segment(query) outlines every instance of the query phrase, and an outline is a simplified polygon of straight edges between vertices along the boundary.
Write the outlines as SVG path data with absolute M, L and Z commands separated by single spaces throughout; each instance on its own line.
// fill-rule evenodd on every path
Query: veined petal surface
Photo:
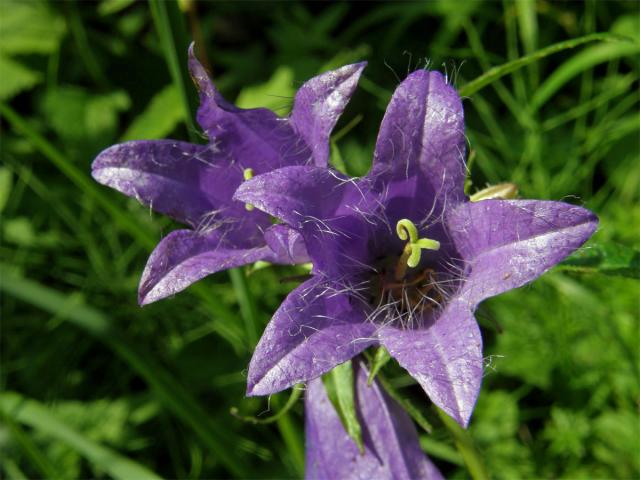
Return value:
M 140 282 L 138 296 L 140 305 L 145 305 L 178 293 L 197 281 L 209 275 L 219 271 L 255 262 L 266 258 L 271 254 L 271 250 L 265 245 L 242 248 L 234 242 L 228 242 L 225 238 L 225 232 L 222 228 L 208 233 L 202 233 L 190 230 L 177 230 L 172 232 L 160 241 L 149 258 Z
M 368 372 L 361 361 L 354 362 L 355 378 L 356 411 L 362 426 L 365 452 L 361 454 L 354 442 L 348 435 L 327 395 L 322 382 L 319 378 L 308 383 L 305 398 L 306 462 L 305 477 L 309 480 L 343 479 L 411 480 L 419 479 L 438 480 L 443 478 L 439 471 L 422 452 L 415 427 L 405 411 L 383 391 L 376 380 L 370 387 L 367 383 Z
M 296 94 L 292 111 L 290 117 L 290 121 L 296 131 L 312 149 L 315 165 L 322 167 L 327 167 L 329 155 L 329 137 L 334 127 L 354 92 L 366 62 L 363 62 L 342 67 L 319 75 L 304 83 Z
M 265 231 L 264 236 L 266 243 L 272 251 L 272 255 L 269 261 L 280 264 L 290 264 L 292 265 L 306 263 L 310 261 L 302 235 L 295 230 L 287 226 L 281 224 L 277 224 L 270 227 Z
M 581 207 L 561 202 L 530 200 L 486 200 L 466 203 L 450 211 L 446 220 L 450 235 L 463 259 L 467 270 L 462 296 L 472 305 L 484 299 L 521 286 L 535 279 L 585 243 L 597 228 L 598 219 L 592 212 Z
M 374 336 L 375 326 L 364 319 L 364 315 L 350 304 L 349 298 L 338 290 L 322 283 L 318 278 L 312 278 L 298 287 L 290 293 L 268 324 L 255 350 L 249 366 L 247 395 L 251 396 L 272 394 L 290 387 L 298 383 L 316 378 L 330 370 L 337 365 L 348 360 L 376 342 Z
M 456 91 L 439 72 L 417 70 L 409 75 L 396 89 L 385 113 L 376 144 L 371 175 L 380 179 L 392 194 L 398 194 L 405 198 L 404 212 L 425 211 L 436 201 L 435 217 L 439 215 L 446 204 L 454 205 L 464 200 L 465 160 L 466 143 L 464 133 L 464 117 L 461 99 Z M 413 177 L 417 178 L 412 182 L 404 184 Z
M 382 327 L 379 332 L 380 341 L 387 349 L 392 357 L 411 374 L 423 388 L 431 400 L 464 427 L 467 425 L 479 394 L 483 373 L 482 340 L 480 330 L 472 312 L 467 303 L 459 299 L 452 299 L 442 312 L 420 328 L 404 329 L 395 326 Z
M 195 228 L 209 215 L 231 201 L 235 186 L 242 181 L 242 171 L 237 168 L 232 168 L 226 160 L 209 147 L 171 140 L 159 141 L 134 141 L 115 145 L 101 152 L 92 164 L 92 176 L 99 182 L 138 200 L 143 204 Z

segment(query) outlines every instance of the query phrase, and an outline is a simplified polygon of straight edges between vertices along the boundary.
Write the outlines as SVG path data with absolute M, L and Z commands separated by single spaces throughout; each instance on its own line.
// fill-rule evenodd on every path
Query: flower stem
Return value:
M 188 40 L 183 17 L 176 3 L 159 0 L 148 0 L 153 19 L 172 80 L 178 92 L 183 105 L 189 138 L 194 143 L 197 139 L 197 130 L 193 121 L 193 105 L 190 93 L 193 89 L 189 90 L 187 81 L 186 68 L 187 62 L 185 53 L 188 47 Z
M 297 476 L 301 477 L 303 476 L 305 460 L 303 447 L 304 443 L 295 425 L 292 421 L 290 414 L 287 412 L 277 418 L 277 424 L 292 461 L 293 467 Z M 281 402 L 278 396 L 273 396 L 272 400 L 273 405 L 276 409 L 281 407 Z
M 461 455 L 472 479 L 475 480 L 487 480 L 490 478 L 483 461 L 475 446 L 472 438 L 468 431 L 463 428 L 453 419 L 442 410 L 434 405 L 434 409 L 454 440 L 457 448 Z
M 244 272 L 241 268 L 229 269 L 230 278 L 239 304 L 241 315 L 245 325 L 247 339 L 250 349 L 254 348 L 258 340 L 258 336 L 256 324 L 256 318 L 255 307 L 253 303 Z

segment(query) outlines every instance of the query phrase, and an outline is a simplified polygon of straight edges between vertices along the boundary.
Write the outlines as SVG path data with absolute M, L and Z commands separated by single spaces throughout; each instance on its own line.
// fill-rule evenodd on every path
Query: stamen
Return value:
M 254 175 L 254 170 L 251 168 L 245 168 L 243 171 L 243 175 L 244 181 L 246 181 L 252 179 Z M 247 203 L 245 205 L 245 209 L 248 211 L 252 211 L 255 207 L 251 204 Z
M 243 171 L 243 177 L 245 181 L 252 179 L 254 175 L 254 170 L 251 168 L 245 168 Z
M 395 275 L 396 280 L 402 280 L 406 273 L 407 267 L 415 268 L 420 262 L 422 249 L 438 251 L 440 247 L 440 243 L 436 240 L 425 238 L 418 238 L 418 230 L 414 223 L 408 219 L 402 219 L 397 222 L 396 229 L 397 234 L 400 239 L 408 241 L 396 266 Z

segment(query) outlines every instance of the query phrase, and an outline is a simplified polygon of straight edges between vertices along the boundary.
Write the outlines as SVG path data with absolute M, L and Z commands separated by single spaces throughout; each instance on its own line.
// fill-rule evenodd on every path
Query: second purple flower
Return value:
M 302 263 L 308 260 L 304 245 L 298 233 L 283 225 L 273 225 L 269 216 L 247 204 L 231 199 L 239 184 L 257 175 L 285 166 L 304 165 L 327 166 L 330 134 L 357 85 L 364 63 L 349 65 L 320 75 L 303 84 L 296 94 L 291 114 L 285 119 L 264 108 L 243 110 L 227 102 L 216 89 L 194 53 L 193 44 L 189 52 L 189 68 L 200 94 L 200 106 L 196 118 L 209 139 L 205 146 L 173 140 L 135 141 L 113 146 L 99 154 L 91 168 L 95 179 L 186 225 L 188 229 L 174 231 L 162 239 L 149 258 L 139 285 L 139 303 L 144 305 L 177 293 L 203 277 L 219 271 L 263 260 L 279 263 Z

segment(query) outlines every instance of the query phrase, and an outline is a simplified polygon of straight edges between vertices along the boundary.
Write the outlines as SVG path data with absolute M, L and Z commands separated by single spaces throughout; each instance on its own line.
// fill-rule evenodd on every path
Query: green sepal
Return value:
M 369 375 L 368 378 L 368 385 L 371 386 L 377 374 L 386 363 L 392 358 L 384 346 L 379 346 L 371 362 Z
M 338 413 L 341 421 L 347 433 L 355 442 L 361 454 L 364 454 L 364 447 L 361 428 L 357 415 L 355 405 L 355 383 L 351 360 L 337 366 L 322 377 L 323 382 L 329 398 L 334 407 Z
M 596 244 L 590 245 L 577 251 L 559 264 L 558 268 L 563 270 L 587 273 L 599 273 L 607 275 L 620 276 L 638 279 L 640 276 L 640 251 L 623 245 L 612 243 L 606 244 Z

